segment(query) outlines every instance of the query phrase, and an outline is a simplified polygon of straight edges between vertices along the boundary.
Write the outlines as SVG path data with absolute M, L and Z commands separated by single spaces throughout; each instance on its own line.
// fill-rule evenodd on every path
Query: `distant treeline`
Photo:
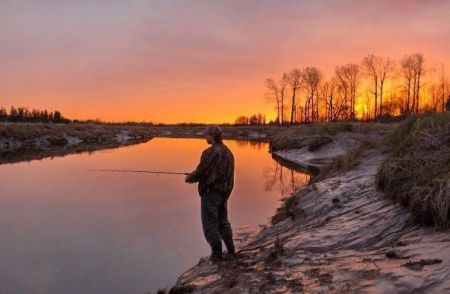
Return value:
M 160 123 L 146 122 L 126 121 L 122 122 L 104 121 L 98 119 L 77 120 L 79 119 L 70 119 L 62 115 L 62 114 L 59 110 L 52 111 L 35 109 L 31 109 L 27 107 L 18 107 L 12 106 L 9 111 L 4 107 L 0 107 L 0 122 L 17 122 L 40 123 L 65 123 L 88 124 L 115 125 L 126 126 L 126 125 L 135 126 L 158 126 L 165 127 L 163 126 L 196 127 L 208 126 L 208 123 L 174 123 L 170 124 Z M 266 119 L 265 115 L 260 113 L 248 116 L 239 116 L 234 123 L 236 125 L 262 125 L 266 124 Z M 233 124 L 228 123 L 224 123 L 220 126 L 228 126 Z
M 8 112 L 4 107 L 0 107 L 0 122 L 24 122 L 47 123 L 51 122 L 56 123 L 66 123 L 71 121 L 62 115 L 60 111 L 54 111 L 42 110 L 34 109 L 30 110 L 26 107 L 17 107 L 12 106 Z
M 235 121 L 235 125 L 265 125 L 266 123 L 266 116 L 263 114 L 260 113 L 256 114 L 248 116 L 239 116 Z
M 57 110 L 53 111 L 34 109 L 34 108 L 30 110 L 28 107 L 18 107 L 12 106 L 9 111 L 5 107 L 0 107 L 0 122 L 18 122 L 41 123 L 68 123 L 91 124 L 116 125 L 154 125 L 150 122 L 136 122 L 132 121 L 118 122 L 106 122 L 99 119 L 92 119 L 84 120 L 70 119 L 63 116 L 61 112 Z

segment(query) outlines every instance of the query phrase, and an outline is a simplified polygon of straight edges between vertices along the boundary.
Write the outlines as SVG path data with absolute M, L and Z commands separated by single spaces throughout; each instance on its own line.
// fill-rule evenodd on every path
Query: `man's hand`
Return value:
M 190 174 L 187 174 L 185 177 L 185 182 L 188 183 L 192 183 L 190 180 Z

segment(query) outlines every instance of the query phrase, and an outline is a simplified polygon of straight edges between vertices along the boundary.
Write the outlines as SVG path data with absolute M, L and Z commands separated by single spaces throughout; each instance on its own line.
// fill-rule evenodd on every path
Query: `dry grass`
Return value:
M 281 207 L 277 208 L 277 209 L 276 213 L 272 216 L 271 220 L 271 224 L 274 225 L 285 220 L 289 218 L 291 219 L 295 219 L 298 215 L 298 207 L 297 209 L 298 202 L 298 198 L 296 194 L 287 197 L 283 199 L 282 198 L 282 203 Z M 307 191 L 301 190 L 296 193 L 304 193 Z M 302 188 L 305 189 L 307 188 Z
M 352 124 L 348 123 L 315 123 L 317 124 L 301 125 L 289 127 L 275 134 L 271 139 L 270 146 L 272 151 L 276 151 L 286 149 L 296 149 L 311 145 L 311 149 L 315 150 L 326 143 L 331 142 L 332 136 L 340 132 L 348 131 L 352 131 Z
M 190 285 L 186 286 L 181 285 L 179 286 L 174 286 L 170 289 L 168 293 L 171 294 L 180 294 L 191 293 L 195 291 L 195 287 Z M 165 289 L 164 292 L 159 292 L 162 293 L 167 293 L 167 291 Z
M 326 144 L 332 142 L 335 135 L 342 132 L 349 132 L 362 133 L 366 134 L 370 132 L 387 132 L 392 126 L 392 124 L 370 123 L 361 123 L 355 122 L 351 123 L 343 122 L 339 122 L 335 123 L 318 123 L 294 126 L 281 130 L 274 134 L 270 142 L 272 152 L 273 151 L 301 148 L 307 146 L 309 151 L 314 151 Z
M 448 228 L 450 224 L 450 112 L 441 114 L 428 114 L 418 117 L 411 117 L 402 124 L 386 138 L 386 142 L 392 146 L 392 155 L 382 165 L 377 174 L 377 186 L 384 191 L 386 195 L 399 202 L 409 209 L 413 214 L 417 222 L 429 225 L 434 225 L 439 228 Z
M 26 140 L 30 140 L 44 136 L 51 136 L 56 139 L 65 137 L 64 135 L 76 137 L 86 142 L 100 142 L 116 135 L 126 130 L 130 136 L 151 137 L 153 133 L 151 131 L 148 127 L 140 126 L 114 126 L 106 125 L 84 124 L 57 124 L 49 123 L 45 124 L 41 123 L 0 123 L 0 138 L 10 139 L 11 138 L 24 141 Z
M 308 139 L 307 143 L 308 149 L 308 151 L 312 152 L 317 150 L 321 147 L 329 143 L 333 142 L 333 140 L 334 140 L 332 136 L 325 134 L 324 135 L 320 135 L 312 136 L 312 137 Z
M 285 250 L 283 245 L 278 236 L 277 236 L 274 242 L 274 247 L 266 258 L 266 261 L 265 259 L 266 264 L 272 264 L 276 266 L 281 266 L 282 264 L 282 259 L 285 254 Z

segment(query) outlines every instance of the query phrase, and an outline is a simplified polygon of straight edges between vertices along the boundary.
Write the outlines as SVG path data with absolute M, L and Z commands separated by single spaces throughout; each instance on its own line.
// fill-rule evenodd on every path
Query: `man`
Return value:
M 204 235 L 211 248 L 212 253 L 210 259 L 213 263 L 222 260 L 222 240 L 224 241 L 229 255 L 234 257 L 235 251 L 233 242 L 231 225 L 228 220 L 227 211 L 227 201 L 233 188 L 234 180 L 234 158 L 232 152 L 222 143 L 222 133 L 220 127 L 216 126 L 211 126 L 206 129 L 204 133 L 207 143 L 212 146 L 203 151 L 200 162 L 196 170 L 186 176 L 185 182 L 192 183 L 198 182 L 198 189 L 201 200 L 201 218 Z

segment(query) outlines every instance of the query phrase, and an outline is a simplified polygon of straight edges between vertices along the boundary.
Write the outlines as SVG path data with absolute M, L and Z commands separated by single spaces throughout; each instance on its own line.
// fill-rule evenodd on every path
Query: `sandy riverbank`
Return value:
M 11 163 L 36 159 L 41 159 L 47 157 L 62 156 L 73 153 L 91 151 L 108 148 L 113 148 L 125 145 L 139 143 L 147 141 L 156 135 L 146 127 L 140 126 L 113 126 L 99 125 L 77 124 L 43 124 L 21 123 L 4 123 L 0 125 L 0 164 L 5 163 Z
M 394 202 L 377 189 L 376 178 L 377 171 L 389 155 L 389 149 L 384 145 L 381 136 L 375 146 L 365 147 L 363 152 L 354 153 L 366 140 L 368 136 L 375 141 L 376 137 L 368 133 L 363 135 L 339 134 L 317 149 L 309 150 L 303 146 L 277 151 L 276 155 L 292 163 L 307 166 L 313 164 L 321 171 L 329 169 L 327 176 L 297 191 L 285 200 L 283 205 L 272 219 L 272 223 L 263 229 L 247 230 L 236 236 L 239 241 L 239 258 L 233 262 L 225 262 L 215 265 L 203 259 L 195 266 L 180 276 L 172 291 L 204 293 L 408 293 L 415 292 L 442 293 L 450 291 L 450 230 L 439 230 L 433 227 L 420 226 L 413 221 L 413 215 L 402 206 Z M 333 158 L 345 157 L 338 170 L 329 167 L 336 164 Z

